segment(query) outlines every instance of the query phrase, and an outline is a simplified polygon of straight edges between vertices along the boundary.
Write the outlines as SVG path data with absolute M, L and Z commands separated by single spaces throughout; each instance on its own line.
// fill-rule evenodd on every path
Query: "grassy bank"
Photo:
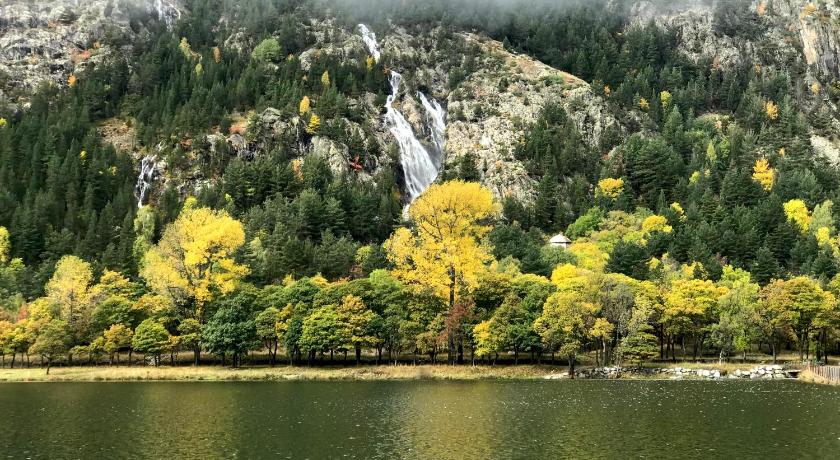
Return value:
M 840 382 L 830 380 L 823 377 L 807 369 L 804 369 L 799 373 L 798 378 L 801 381 L 811 383 L 826 385 L 831 385 L 840 386 Z
M 0 382 L 66 382 L 73 381 L 84 382 L 107 381 L 275 381 L 298 380 L 470 380 L 507 379 L 530 380 L 565 374 L 568 368 L 561 365 L 475 366 L 421 365 L 402 364 L 397 366 L 385 365 L 371 365 L 340 367 L 295 367 L 284 365 L 272 368 L 265 366 L 246 367 L 237 369 L 215 365 L 194 366 L 65 366 L 53 367 L 48 376 L 44 368 L 36 367 L 30 368 L 0 369 Z M 684 363 L 673 363 L 645 367 L 679 367 L 697 369 L 715 369 L 730 372 L 755 366 L 750 364 Z M 629 373 L 622 375 L 622 379 L 664 379 L 655 375 Z
M 405 365 L 393 366 L 376 366 L 344 367 L 293 367 L 289 366 L 265 367 L 251 367 L 236 369 L 218 366 L 178 367 L 121 366 L 77 367 L 53 367 L 48 376 L 43 368 L 15 369 L 0 369 L 0 382 L 123 381 L 274 381 L 297 380 L 470 380 L 493 379 L 540 379 L 546 375 L 564 372 L 565 368 L 561 366 L 530 365 L 510 366 L 487 366 Z

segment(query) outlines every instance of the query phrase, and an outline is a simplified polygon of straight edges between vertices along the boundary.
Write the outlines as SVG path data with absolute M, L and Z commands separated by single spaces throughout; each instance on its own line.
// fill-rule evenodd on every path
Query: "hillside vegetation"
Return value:
M 297 0 L 173 1 L 165 14 L 122 2 L 104 2 L 97 20 L 115 27 L 94 27 L 62 74 L 10 64 L 0 79 L 0 351 L 17 365 L 29 353 L 47 363 L 68 359 L 97 362 L 130 350 L 156 358 L 183 350 L 229 357 L 236 366 L 252 350 L 265 349 L 272 363 L 283 353 L 295 363 L 369 351 L 382 360 L 492 360 L 500 354 L 538 359 L 556 353 L 572 365 L 582 353 L 604 364 L 713 355 L 721 360 L 756 351 L 775 357 L 783 349 L 794 349 L 800 361 L 840 353 L 840 228 L 838 150 L 840 87 L 838 9 L 829 3 L 782 1 L 657 6 L 649 2 L 568 2 L 521 8 L 510 2 L 330 2 Z M 400 148 L 383 118 L 390 95 L 423 146 L 433 145 L 422 103 L 427 94 L 447 111 L 444 156 L 437 181 L 411 206 Z M 64 33 L 66 24 L 84 25 L 90 15 L 61 14 L 51 22 L 7 20 L 15 29 Z M 376 31 L 383 54 L 375 60 L 357 29 L 362 21 Z M 568 250 L 546 244 L 559 231 L 572 239 Z M 402 72 L 400 93 L 392 95 L 391 71 Z M 17 15 L 18 1 L 0 14 Z

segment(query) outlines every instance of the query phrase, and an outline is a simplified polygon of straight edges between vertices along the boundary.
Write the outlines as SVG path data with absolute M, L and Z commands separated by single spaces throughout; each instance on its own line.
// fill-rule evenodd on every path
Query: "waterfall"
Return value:
M 138 207 L 141 207 L 148 202 L 148 198 L 151 191 L 153 183 L 159 176 L 159 172 L 157 168 L 156 157 L 150 155 L 142 158 L 140 171 L 135 188 L 134 194 L 138 202 Z
M 426 112 L 426 122 L 429 127 L 432 140 L 436 149 L 436 156 L 434 159 L 438 170 L 442 169 L 445 138 L 445 112 L 438 102 L 433 99 L 429 100 L 422 92 L 417 92 L 418 96 Z
M 392 91 L 386 101 L 386 120 L 390 126 L 390 130 L 396 139 L 401 153 L 401 162 L 404 173 L 406 190 L 409 196 L 409 202 L 413 201 L 436 179 L 438 172 L 438 168 L 429 153 L 416 137 L 411 126 L 404 117 L 401 112 L 393 107 L 393 103 L 397 96 L 402 79 L 399 73 L 392 70 L 390 80 Z
M 424 94 L 417 93 L 426 111 L 426 121 L 429 128 L 434 146 L 434 152 L 429 152 L 415 135 L 411 126 L 400 111 L 392 105 L 398 96 L 402 79 L 402 75 L 395 71 L 391 71 L 390 78 L 391 94 L 387 97 L 385 106 L 386 110 L 385 119 L 390 131 L 396 140 L 400 151 L 400 160 L 404 174 L 405 188 L 408 195 L 408 203 L 413 202 L 436 178 L 442 166 L 443 161 L 444 135 L 445 127 L 444 112 L 441 106 L 433 98 L 430 102 Z M 363 39 L 373 57 L 379 61 L 380 53 L 375 34 L 364 25 L 360 23 L 359 28 Z
M 158 20 L 165 22 L 167 29 L 171 29 L 175 21 L 180 20 L 181 16 L 181 12 L 171 1 L 165 0 L 155 0 L 155 9 L 158 16 Z
M 380 51 L 378 47 L 378 44 L 375 33 L 371 31 L 368 27 L 363 24 L 359 24 L 358 27 L 362 35 L 362 38 L 368 49 L 371 55 L 377 62 L 380 58 Z

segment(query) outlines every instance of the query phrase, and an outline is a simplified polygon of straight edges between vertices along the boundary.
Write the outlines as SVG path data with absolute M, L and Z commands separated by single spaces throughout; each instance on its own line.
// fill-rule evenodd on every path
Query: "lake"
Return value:
M 422 381 L 358 382 L 90 383 L 0 383 L 0 458 L 389 458 L 675 458 L 758 458 L 837 458 L 840 453 L 840 388 L 781 381 L 494 381 L 460 382 Z

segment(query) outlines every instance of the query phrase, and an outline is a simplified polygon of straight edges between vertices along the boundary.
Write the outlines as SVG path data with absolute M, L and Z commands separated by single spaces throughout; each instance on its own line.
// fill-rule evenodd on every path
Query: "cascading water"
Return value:
M 141 163 L 140 173 L 135 187 L 134 194 L 138 202 L 138 207 L 141 207 L 148 202 L 148 198 L 151 191 L 153 183 L 158 177 L 159 173 L 155 156 L 147 156 L 142 158 Z
M 381 55 L 375 33 L 370 30 L 367 26 L 363 24 L 359 24 L 358 27 L 362 35 L 362 39 L 368 48 L 373 58 L 377 61 L 379 61 Z
M 416 137 L 411 126 L 400 111 L 392 105 L 398 96 L 402 79 L 402 75 L 395 71 L 391 71 L 390 78 L 391 94 L 387 97 L 385 106 L 386 110 L 385 119 L 397 142 L 401 154 L 400 159 L 404 174 L 406 191 L 408 195 L 409 203 L 414 201 L 436 178 L 442 166 L 443 157 L 445 122 L 445 114 L 440 105 L 433 98 L 430 102 L 424 94 L 417 93 L 426 111 L 426 116 L 435 150 L 430 153 Z M 378 61 L 381 54 L 377 43 L 375 34 L 361 23 L 358 27 L 371 55 Z
M 445 138 L 445 112 L 438 102 L 433 99 L 429 100 L 422 92 L 418 92 L 418 97 L 426 112 L 427 124 L 429 127 L 432 140 L 438 153 L 434 159 L 439 171 L 442 167 Z
M 181 11 L 169 1 L 165 0 L 155 0 L 155 9 L 157 13 L 158 19 L 165 22 L 168 29 L 171 29 L 175 21 L 180 20 L 181 16 Z
M 397 96 L 402 79 L 399 73 L 392 71 L 390 81 L 392 92 L 386 100 L 386 120 L 390 126 L 390 130 L 396 139 L 401 153 L 401 161 L 405 177 L 405 184 L 409 197 L 409 203 L 417 198 L 435 179 L 438 173 L 438 168 L 429 153 L 416 137 L 411 126 L 404 117 L 401 112 L 393 107 L 393 103 Z

